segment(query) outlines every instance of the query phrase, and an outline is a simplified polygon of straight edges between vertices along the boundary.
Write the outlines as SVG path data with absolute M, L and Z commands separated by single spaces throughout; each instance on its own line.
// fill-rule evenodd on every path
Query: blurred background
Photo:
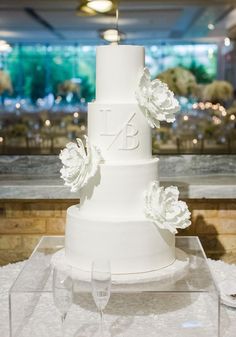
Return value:
M 150 69 L 153 79 L 158 78 L 167 83 L 177 96 L 181 104 L 181 109 L 173 126 L 163 123 L 160 128 L 153 131 L 153 154 L 192 153 L 207 154 L 236 153 L 236 5 L 234 0 L 227 0 L 150 1 L 120 0 L 118 4 L 119 10 L 119 18 L 117 26 L 116 9 L 117 3 L 110 0 L 92 0 L 88 1 L 58 0 L 1 0 L 0 5 L 0 154 L 57 154 L 67 142 L 87 133 L 87 103 L 95 99 L 95 61 L 96 45 L 115 43 L 144 45 L 146 50 L 146 64 Z

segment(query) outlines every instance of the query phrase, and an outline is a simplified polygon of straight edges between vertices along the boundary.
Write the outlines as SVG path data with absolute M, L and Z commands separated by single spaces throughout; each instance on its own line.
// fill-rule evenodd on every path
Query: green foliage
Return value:
M 28 68 L 28 70 L 26 73 L 26 82 L 28 79 L 29 87 L 28 85 L 27 90 L 27 92 L 25 87 L 25 92 L 26 96 L 31 98 L 31 99 L 34 104 L 39 97 L 44 97 L 45 93 L 45 72 L 43 66 L 39 63 L 41 62 L 33 61 Z M 33 72 L 33 77 L 32 75 Z
M 201 64 L 197 64 L 197 63 L 194 59 L 189 67 L 185 69 L 188 69 L 196 78 L 197 83 L 202 84 L 206 84 L 210 83 L 214 80 L 215 76 L 216 75 L 209 74 L 206 66 L 205 66 Z
M 39 45 L 25 46 L 15 45 L 11 53 L 7 55 L 5 62 L 5 67 L 9 71 L 14 89 L 13 96 L 22 96 L 30 98 L 33 102 L 51 92 L 57 97 L 58 91 L 58 86 L 67 80 L 75 79 L 80 81 L 80 97 L 73 96 L 71 103 L 76 103 L 81 96 L 87 101 L 91 101 L 95 96 L 95 47 L 87 46 L 53 46 Z M 208 84 L 215 78 L 217 61 L 217 48 L 213 45 L 166 45 L 161 47 L 153 46 L 146 47 L 147 63 L 154 77 L 161 72 L 167 69 L 180 66 L 191 71 L 195 76 L 198 83 Z M 209 58 L 209 48 L 214 51 Z M 197 56 L 201 53 L 201 58 Z
M 81 47 L 71 46 L 58 46 L 48 47 L 40 45 L 35 46 L 15 46 L 12 52 L 7 56 L 6 66 L 10 74 L 13 84 L 14 92 L 13 96 L 24 96 L 30 98 L 34 103 L 38 98 L 42 98 L 50 92 L 52 92 L 56 97 L 58 93 L 58 86 L 66 80 L 74 79 L 81 80 L 81 97 L 84 97 L 86 101 L 91 101 L 95 95 L 95 56 L 94 47 L 85 52 L 81 51 Z M 78 102 L 79 97 L 75 98 Z

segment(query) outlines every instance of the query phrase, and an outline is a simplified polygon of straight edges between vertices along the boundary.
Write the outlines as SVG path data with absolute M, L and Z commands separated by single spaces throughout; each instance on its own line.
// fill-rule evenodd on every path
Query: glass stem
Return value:
M 64 329 L 65 321 L 67 314 L 68 313 L 65 313 L 61 315 L 61 323 L 62 337 L 64 337 L 65 332 Z
M 101 308 L 100 313 L 100 331 L 101 337 L 105 336 L 104 335 L 104 328 L 103 315 L 103 311 Z

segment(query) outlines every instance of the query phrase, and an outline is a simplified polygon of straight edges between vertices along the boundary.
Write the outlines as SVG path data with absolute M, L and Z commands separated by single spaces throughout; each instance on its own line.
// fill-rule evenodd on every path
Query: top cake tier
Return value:
M 145 54 L 144 47 L 139 46 L 121 45 L 111 45 L 107 46 L 101 46 L 97 48 L 96 59 L 96 101 L 100 103 L 116 103 L 135 102 L 135 91 L 137 87 L 139 79 L 143 71 Z

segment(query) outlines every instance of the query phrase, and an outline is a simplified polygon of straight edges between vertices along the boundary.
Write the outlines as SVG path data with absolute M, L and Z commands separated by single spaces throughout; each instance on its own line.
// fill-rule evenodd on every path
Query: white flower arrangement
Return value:
M 85 135 L 85 147 L 81 139 L 78 138 L 76 139 L 77 143 L 69 142 L 64 149 L 60 153 L 59 157 L 62 162 L 63 166 L 60 171 L 61 177 L 65 181 L 65 185 L 70 187 L 72 192 L 76 192 L 87 184 L 88 180 L 96 174 L 98 166 L 101 161 L 101 155 L 99 149 L 93 145 L 90 144 L 88 139 Z
M 203 86 L 202 99 L 205 101 L 210 101 L 214 102 L 225 101 L 232 99 L 234 90 L 232 84 L 226 81 L 218 80 L 216 80 L 209 84 L 204 87 Z
M 189 211 L 186 203 L 182 201 L 178 200 L 179 196 L 179 192 L 177 187 L 173 186 L 168 187 L 164 189 L 164 187 L 159 187 L 157 180 L 151 183 L 150 187 L 146 193 L 145 198 L 145 214 L 147 218 L 155 223 L 160 228 L 169 230 L 171 233 L 176 234 L 177 232 L 177 228 L 183 229 L 191 225 L 190 217 L 191 213 Z
M 158 79 L 152 81 L 150 73 L 148 69 L 145 67 L 143 73 L 139 82 L 138 88 L 136 91 L 136 97 L 139 104 L 143 112 L 147 119 L 149 124 L 152 128 L 156 127 L 160 127 L 160 121 L 165 121 L 171 123 L 175 121 L 175 113 L 180 110 L 179 104 L 172 91 L 169 90 L 167 85 Z
M 182 96 L 186 97 L 191 95 L 195 95 L 198 88 L 196 77 L 188 70 L 181 67 L 173 67 L 175 68 L 170 68 L 159 74 L 157 77 L 159 79 L 163 82 L 167 84 L 168 87 L 175 95 Z

